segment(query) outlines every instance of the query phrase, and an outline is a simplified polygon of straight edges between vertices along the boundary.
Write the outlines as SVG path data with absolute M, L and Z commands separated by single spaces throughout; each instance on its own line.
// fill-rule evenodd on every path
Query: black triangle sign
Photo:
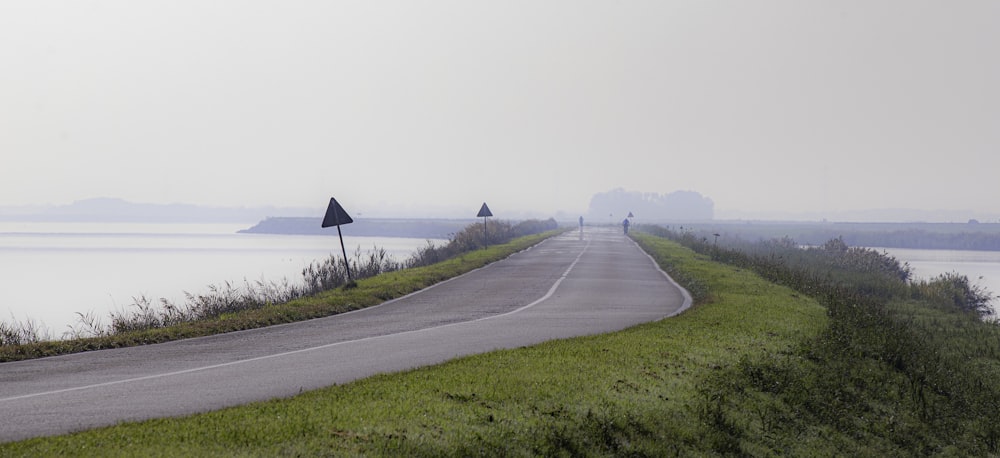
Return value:
M 493 215 L 492 213 L 485 202 L 484 202 L 482 206 L 477 215 L 477 217 L 492 217 Z
M 337 202 L 335 198 L 331 198 L 322 224 L 322 227 L 338 226 L 352 223 L 353 219 L 348 215 L 341 205 Z

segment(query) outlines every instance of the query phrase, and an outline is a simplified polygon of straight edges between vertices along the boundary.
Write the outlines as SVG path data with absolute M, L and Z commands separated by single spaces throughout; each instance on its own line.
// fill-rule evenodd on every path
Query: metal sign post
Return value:
M 492 212 L 490 210 L 485 202 L 484 203 L 476 216 L 484 218 L 484 249 L 488 247 L 487 218 L 493 216 Z
M 353 281 L 351 274 L 341 231 L 340 226 L 344 224 L 351 224 L 353 220 L 336 200 L 337 199 L 331 197 L 322 225 L 323 228 L 332 226 L 336 226 L 337 228 L 348 277 L 348 281 Z

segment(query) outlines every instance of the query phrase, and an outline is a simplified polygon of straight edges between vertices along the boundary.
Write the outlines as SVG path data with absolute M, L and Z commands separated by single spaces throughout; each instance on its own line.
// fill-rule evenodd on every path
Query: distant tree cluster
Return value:
M 714 216 L 714 201 L 694 191 L 678 191 L 666 194 L 634 192 L 618 188 L 610 191 L 594 195 L 591 200 L 588 212 L 590 218 L 595 221 L 602 221 L 607 217 L 623 218 L 630 212 L 643 221 L 690 221 L 711 220 Z

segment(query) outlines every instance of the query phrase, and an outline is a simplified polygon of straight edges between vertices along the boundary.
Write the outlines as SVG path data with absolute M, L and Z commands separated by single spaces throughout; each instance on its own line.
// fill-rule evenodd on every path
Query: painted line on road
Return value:
M 554 294 L 558 287 L 578 263 L 585 252 L 589 249 L 591 242 L 588 238 L 587 243 L 581 252 L 544 296 L 527 305 L 506 313 L 465 321 L 391 334 L 367 337 L 353 340 L 336 342 L 319 346 L 306 348 L 246 359 L 164 373 L 81 386 L 4 398 L 0 398 L 0 403 L 79 391 L 169 377 L 210 370 L 302 353 L 330 348 L 342 345 L 367 341 L 381 338 L 404 335 L 422 332 L 512 315 L 528 309 L 548 299 Z

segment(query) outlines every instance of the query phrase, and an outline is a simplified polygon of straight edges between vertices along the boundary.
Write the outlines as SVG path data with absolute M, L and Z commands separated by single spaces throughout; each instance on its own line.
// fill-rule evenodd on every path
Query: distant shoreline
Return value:
M 678 231 L 691 231 L 711 239 L 716 233 L 723 237 L 736 237 L 752 241 L 762 239 L 779 239 L 787 237 L 801 245 L 819 246 L 832 239 L 841 238 L 850 247 L 870 247 L 983 251 L 1000 251 L 1000 224 L 992 223 L 824 223 L 766 222 L 720 222 L 657 224 Z
M 453 235 L 469 225 L 478 222 L 474 219 L 370 219 L 356 218 L 352 224 L 342 226 L 342 231 L 345 235 L 364 236 L 441 239 L 450 239 Z M 334 235 L 338 232 L 332 228 L 321 228 L 322 218 L 318 217 L 269 217 L 249 228 L 237 232 L 241 233 L 258 234 L 312 235 Z

